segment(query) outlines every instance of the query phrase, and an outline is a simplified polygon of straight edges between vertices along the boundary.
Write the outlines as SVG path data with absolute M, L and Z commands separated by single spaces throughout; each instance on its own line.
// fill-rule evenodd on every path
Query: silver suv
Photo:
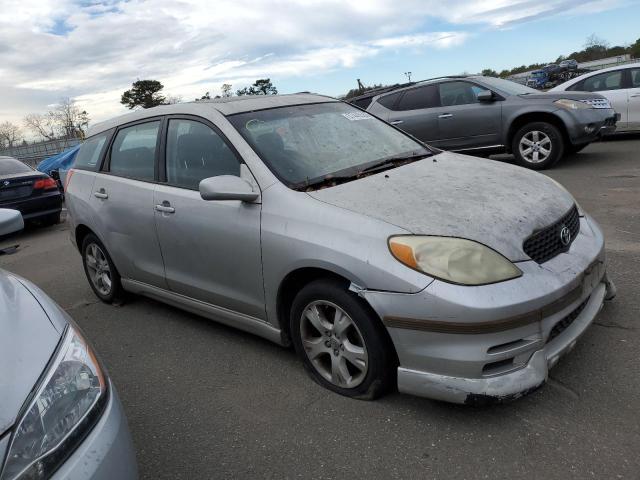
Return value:
M 464 76 L 435 79 L 375 96 L 366 110 L 423 141 L 446 150 L 495 153 L 512 152 L 518 164 L 531 169 L 544 169 L 552 166 L 568 153 L 576 153 L 604 134 L 610 134 L 615 130 L 616 114 L 607 100 L 599 93 L 573 92 L 543 92 L 503 79 L 479 76 Z
M 119 299 L 125 291 L 145 295 L 256 334 L 283 345 L 294 345 L 306 369 L 318 383 L 336 392 L 357 398 L 374 398 L 395 385 L 404 392 L 456 402 L 475 402 L 516 397 L 544 383 L 549 367 L 572 346 L 596 316 L 605 298 L 614 294 L 606 273 L 603 235 L 594 221 L 578 208 L 570 194 L 547 177 L 518 167 L 434 150 L 366 112 L 328 97 L 301 94 L 285 96 L 247 97 L 165 106 L 137 112 L 94 126 L 66 180 L 72 239 L 81 251 L 87 277 L 96 295 L 108 303 Z

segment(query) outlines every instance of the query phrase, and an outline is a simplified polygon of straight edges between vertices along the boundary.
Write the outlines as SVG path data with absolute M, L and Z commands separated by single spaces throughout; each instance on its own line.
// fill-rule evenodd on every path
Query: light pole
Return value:
M 404 74 L 407 78 L 409 83 L 410 81 L 411 83 L 411 78 L 412 72 L 410 71 L 406 72 L 404 72 Z

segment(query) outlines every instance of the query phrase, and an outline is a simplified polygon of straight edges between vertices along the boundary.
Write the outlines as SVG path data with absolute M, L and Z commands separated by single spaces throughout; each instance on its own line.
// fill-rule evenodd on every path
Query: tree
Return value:
M 35 134 L 41 137 L 45 140 L 51 140 L 56 138 L 57 122 L 54 113 L 50 111 L 45 114 L 40 114 L 32 113 L 25 116 L 24 121 L 25 127 L 32 131 Z
M 79 138 L 83 139 L 89 123 L 89 117 L 87 112 L 78 107 L 73 99 L 67 98 L 63 98 L 53 111 L 48 113 L 54 118 L 57 130 L 68 138 Z
M 10 148 L 18 144 L 22 139 L 21 131 L 18 126 L 7 121 L 0 124 L 0 147 L 6 147 Z
M 132 88 L 124 92 L 122 95 L 120 103 L 131 109 L 138 107 L 149 108 L 165 104 L 166 98 L 160 92 L 164 87 L 158 80 L 138 80 L 132 84 Z
M 498 73 L 494 70 L 489 68 L 482 70 L 481 75 L 485 76 L 494 77 L 498 77 Z
M 249 87 L 245 87 L 242 89 L 236 91 L 236 95 L 240 96 L 245 95 L 265 95 L 276 94 L 278 93 L 276 88 L 271 82 L 269 78 L 265 79 L 259 79 L 254 82 L 254 84 Z
M 629 47 L 629 50 L 633 58 L 640 58 L 640 38 L 636 40 L 636 42 Z
M 230 84 L 224 83 L 221 87 L 222 98 L 226 98 L 231 97 L 233 94 L 232 89 L 232 85 Z
M 195 100 L 196 101 L 209 100 L 211 99 L 209 90 L 203 96 L 198 99 L 197 97 Z

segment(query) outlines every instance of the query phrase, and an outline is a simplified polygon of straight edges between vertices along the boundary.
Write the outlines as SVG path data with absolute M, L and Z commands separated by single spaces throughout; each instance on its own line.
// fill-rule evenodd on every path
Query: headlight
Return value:
M 479 243 L 470 240 L 448 237 L 401 235 L 389 238 L 389 248 L 394 257 L 402 263 L 414 269 L 445 281 L 465 285 L 481 285 L 499 282 L 519 277 L 523 274 L 517 267 L 506 258 L 497 252 Z
M 14 431 L 5 465 L 0 476 L 1 480 L 49 478 L 59 465 L 86 435 L 102 412 L 107 399 L 107 380 L 87 342 L 69 325 L 54 360 L 20 418 Z
M 566 99 L 560 99 L 553 102 L 562 108 L 574 110 L 583 109 L 590 109 L 594 107 L 584 102 L 576 100 Z

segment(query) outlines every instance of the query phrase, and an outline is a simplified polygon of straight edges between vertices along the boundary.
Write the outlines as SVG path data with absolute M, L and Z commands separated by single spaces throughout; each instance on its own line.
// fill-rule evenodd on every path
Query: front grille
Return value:
M 563 217 L 549 226 L 535 232 L 523 242 L 523 251 L 532 259 L 540 264 L 546 262 L 560 253 L 565 252 L 569 249 L 573 241 L 579 233 L 580 225 L 579 213 L 575 204 Z M 563 243 L 561 237 L 561 233 L 564 227 L 568 227 L 570 234 L 569 242 Z
M 555 325 L 552 329 L 547 340 L 547 343 L 551 341 L 559 335 L 571 325 L 584 309 L 590 297 L 589 297 L 569 314 L 557 323 Z
M 611 105 L 609 101 L 605 98 L 594 98 L 590 99 L 582 100 L 583 103 L 589 104 L 592 108 L 597 109 L 610 109 Z

